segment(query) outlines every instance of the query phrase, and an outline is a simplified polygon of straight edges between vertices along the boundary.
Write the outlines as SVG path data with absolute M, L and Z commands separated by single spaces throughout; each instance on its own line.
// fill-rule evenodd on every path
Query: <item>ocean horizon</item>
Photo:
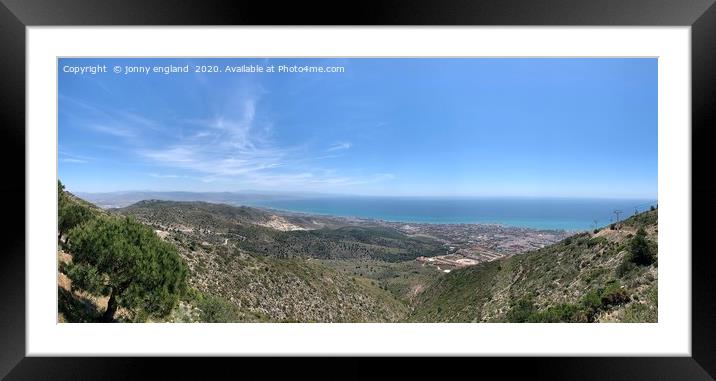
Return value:
M 550 230 L 581 231 L 606 226 L 617 220 L 614 210 L 621 210 L 620 219 L 627 218 L 637 212 L 644 211 L 657 204 L 657 200 L 641 199 L 592 199 L 486 198 L 460 199 L 438 198 L 361 197 L 360 197 L 323 197 L 317 198 L 266 200 L 248 200 L 241 203 L 248 206 L 261 207 L 288 212 L 381 220 L 393 222 L 446 224 L 497 224 L 505 226 Z

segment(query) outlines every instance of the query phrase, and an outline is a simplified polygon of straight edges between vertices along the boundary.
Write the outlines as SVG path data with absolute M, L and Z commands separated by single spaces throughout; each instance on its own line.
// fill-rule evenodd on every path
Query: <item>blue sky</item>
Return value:
M 71 192 L 97 192 L 135 190 L 178 191 L 239 191 L 244 190 L 299 191 L 367 195 L 468 197 L 487 196 L 657 198 L 657 59 L 452 59 L 61 59 L 58 66 L 59 86 L 59 177 Z M 343 66 L 344 73 L 193 73 L 193 65 L 244 65 L 290 65 Z M 190 73 L 114 74 L 113 66 L 181 66 L 189 64 Z M 63 71 L 65 66 L 108 65 L 108 73 L 74 74 Z

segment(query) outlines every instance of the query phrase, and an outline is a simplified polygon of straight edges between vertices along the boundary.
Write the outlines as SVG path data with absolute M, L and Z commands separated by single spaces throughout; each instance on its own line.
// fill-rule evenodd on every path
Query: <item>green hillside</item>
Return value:
M 247 251 L 244 241 L 260 242 L 263 235 L 273 236 L 284 232 L 254 224 L 267 220 L 267 214 L 257 209 L 202 203 L 168 203 L 156 201 L 142 202 L 119 213 L 108 214 L 91 204 L 60 189 L 61 199 L 60 217 L 67 220 L 67 211 L 81 210 L 82 219 L 74 218 L 71 232 L 83 228 L 88 229 L 97 218 L 120 220 L 137 211 L 137 218 L 151 226 L 175 224 L 190 230 L 170 229 L 156 239 L 169 243 L 177 250 L 188 270 L 188 287 L 170 314 L 161 318 L 146 316 L 140 311 L 120 308 L 114 320 L 120 321 L 223 322 L 389 322 L 404 319 L 409 312 L 408 306 L 369 278 L 345 274 L 308 257 L 278 258 L 272 253 L 256 253 Z M 73 253 L 64 233 L 59 240 L 59 321 L 64 322 L 98 322 L 107 305 L 107 298 L 88 289 L 82 289 L 83 279 L 73 277 L 72 266 Z M 324 234 L 339 241 L 354 240 L 375 246 L 370 253 L 385 249 L 373 240 L 388 240 L 382 244 L 391 244 L 395 233 L 387 232 L 378 239 L 359 228 L 331 233 L 329 229 L 318 235 L 313 233 L 293 244 L 292 248 L 300 247 L 302 241 L 321 241 Z M 257 232 L 249 239 L 237 239 L 237 231 L 246 234 Z M 325 250 L 332 250 L 327 243 L 322 244 Z M 394 249 L 398 252 L 400 243 Z
M 220 243 L 227 239 L 242 251 L 258 255 L 282 258 L 297 258 L 345 259 L 370 258 L 393 262 L 412 260 L 420 256 L 429 256 L 442 254 L 444 250 L 441 243 L 433 239 L 422 237 L 412 237 L 391 228 L 376 226 L 345 226 L 335 225 L 332 220 L 316 217 L 280 217 L 255 208 L 233 206 L 200 202 L 153 201 L 142 202 L 114 211 L 121 214 L 133 216 L 155 227 L 174 232 L 183 232 L 194 247 L 198 240 Z M 275 221 L 278 217 L 286 226 L 304 229 L 302 230 L 281 230 L 264 225 Z M 321 228 L 307 230 L 307 227 L 320 226 Z
M 409 320 L 436 322 L 562 322 L 657 321 L 657 253 L 658 211 L 653 210 L 632 217 L 613 229 L 608 227 L 596 232 L 575 235 L 561 242 L 533 252 L 458 270 L 437 279 L 420 295 Z M 634 253 L 644 252 L 644 246 L 650 257 L 649 261 L 639 260 Z M 638 233 L 640 228 L 644 229 L 644 240 Z
M 237 311 L 236 319 L 240 321 L 321 322 L 388 322 L 402 320 L 409 311 L 406 305 L 398 300 L 389 292 L 382 289 L 366 278 L 349 276 L 314 260 L 298 258 L 286 259 L 252 255 L 218 247 L 201 247 L 194 251 L 188 251 L 180 244 L 182 253 L 190 268 L 189 283 L 203 294 L 217 296 L 232 304 Z
M 126 215 L 131 215 L 143 220 L 163 223 L 167 225 L 181 225 L 185 224 L 215 229 L 228 229 L 232 226 L 249 223 L 257 223 L 268 219 L 269 214 L 258 209 L 243 206 L 237 207 L 221 204 L 202 202 L 184 202 L 153 200 L 144 200 L 120 209 L 112 210 Z
M 169 294 L 151 295 L 154 290 L 137 286 L 116 310 L 112 321 L 228 322 L 657 322 L 658 210 L 653 210 L 631 217 L 620 224 L 592 232 L 578 234 L 542 249 L 444 273 L 415 260 L 419 256 L 442 255 L 445 251 L 443 244 L 430 236 L 411 236 L 385 225 L 312 216 L 277 215 L 262 209 L 196 202 L 143 201 L 108 213 L 60 188 L 58 238 L 59 322 L 99 322 L 107 308 L 111 274 L 97 273 L 103 263 L 93 263 L 92 250 L 104 250 L 93 241 L 117 232 L 113 242 L 121 242 L 122 251 L 101 253 L 111 262 L 112 256 L 120 256 L 128 272 L 119 274 L 129 282 L 142 278 L 124 252 L 128 250 L 141 258 L 148 247 L 167 258 L 180 258 L 176 268 L 186 273 L 186 283 Z M 165 296 L 164 309 L 153 314 L 146 301 Z M 149 277 L 148 282 L 165 281 Z M 75 250 L 85 250 L 78 258 Z
M 319 225 L 321 229 L 285 231 L 261 225 L 272 219 L 271 214 L 259 209 L 198 202 L 173 202 L 152 200 L 138 203 L 113 212 L 135 217 L 166 233 L 165 239 L 176 246 L 190 268 L 189 283 L 202 294 L 214 296 L 229 304 L 236 321 L 281 321 L 382 322 L 403 320 L 408 314 L 409 308 L 401 288 L 392 286 L 402 279 L 384 279 L 384 274 L 366 274 L 346 271 L 336 263 L 360 264 L 373 262 L 396 268 L 402 274 L 420 266 L 412 260 L 419 256 L 442 253 L 441 244 L 433 239 L 409 237 L 393 229 L 375 226 L 340 226 L 329 219 L 302 217 L 286 217 L 288 223 L 302 228 Z M 396 265 L 398 262 L 411 264 L 407 266 Z
M 249 224 L 271 227 L 281 230 L 295 230 L 329 228 L 344 226 L 347 225 L 339 219 L 326 216 L 321 217 L 287 213 L 280 216 L 268 210 L 244 206 L 234 206 L 226 204 L 197 201 L 182 201 L 144 200 L 122 208 L 114 208 L 109 211 L 120 214 L 129 215 L 152 224 L 161 223 L 168 227 L 195 226 L 200 226 L 220 232 L 226 232 L 237 226 Z

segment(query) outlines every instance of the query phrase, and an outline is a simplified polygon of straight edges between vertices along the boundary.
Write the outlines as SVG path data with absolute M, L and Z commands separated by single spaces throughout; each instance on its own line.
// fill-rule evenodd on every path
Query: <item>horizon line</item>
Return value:
M 238 194 L 270 194 L 293 195 L 307 195 L 341 197 L 365 197 L 388 198 L 451 198 L 455 199 L 462 198 L 488 198 L 497 199 L 501 198 L 520 199 L 585 199 L 624 200 L 650 200 L 658 201 L 658 197 L 636 196 L 601 196 L 579 195 L 570 196 L 564 195 L 455 195 L 430 195 L 382 194 L 360 194 L 338 193 L 311 191 L 285 191 L 245 189 L 247 190 L 202 191 L 172 190 L 127 190 L 105 191 L 70 191 L 74 193 L 92 194 L 145 193 L 177 193 L 200 194 L 219 194 L 223 193 Z

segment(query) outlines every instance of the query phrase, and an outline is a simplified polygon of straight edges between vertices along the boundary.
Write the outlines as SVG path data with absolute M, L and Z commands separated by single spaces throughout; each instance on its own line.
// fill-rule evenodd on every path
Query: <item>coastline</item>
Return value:
M 470 225 L 501 226 L 507 228 L 570 232 L 577 233 L 602 228 L 616 221 L 614 211 L 622 210 L 621 218 L 630 216 L 632 210 L 645 210 L 659 202 L 636 199 L 615 200 L 597 199 L 483 199 L 462 200 L 458 199 L 400 199 L 378 198 L 321 198 L 277 199 L 216 197 L 212 194 L 207 195 L 195 194 L 178 197 L 172 194 L 139 194 L 129 198 L 85 197 L 90 201 L 104 208 L 121 208 L 143 200 L 150 199 L 187 202 L 196 201 L 235 206 L 243 206 L 265 210 L 275 214 L 339 219 L 358 222 L 376 221 L 381 223 L 400 224 L 451 225 L 453 226 Z
M 543 228 L 494 222 L 439 222 L 416 220 L 399 220 L 353 216 L 301 211 L 271 207 L 241 204 L 226 204 L 232 206 L 239 207 L 244 206 L 259 209 L 271 213 L 283 216 L 296 217 L 314 217 L 340 220 L 345 222 L 390 225 L 417 225 L 415 226 L 423 225 L 436 227 L 441 226 L 465 227 L 472 226 L 491 227 L 504 229 L 523 230 L 551 232 L 559 232 L 575 234 L 589 230 L 590 229 L 573 229 L 551 228 Z

